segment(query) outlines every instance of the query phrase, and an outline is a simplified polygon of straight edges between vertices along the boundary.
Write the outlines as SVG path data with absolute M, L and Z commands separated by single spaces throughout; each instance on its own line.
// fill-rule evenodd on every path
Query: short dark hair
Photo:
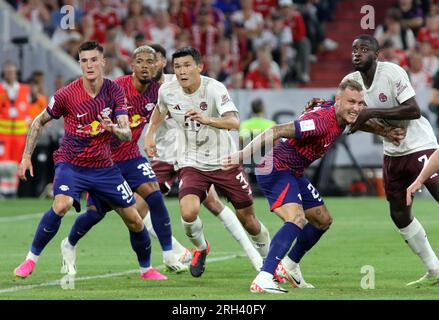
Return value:
M 165 48 L 159 44 L 149 44 L 149 46 L 155 50 L 157 52 L 158 52 L 165 58 L 167 57 L 167 53 Z
M 192 56 L 197 65 L 202 63 L 201 55 L 199 51 L 196 49 L 192 47 L 184 47 L 175 51 L 172 55 L 172 61 L 173 63 L 175 59 L 178 58 L 186 56 Z
M 376 38 L 371 35 L 365 34 L 360 34 L 354 39 L 357 40 L 368 41 L 373 47 L 375 52 L 379 50 L 380 47 L 378 42 Z
M 262 100 L 263 99 L 257 98 L 251 102 L 252 113 L 254 114 L 258 114 L 262 112 L 264 112 L 264 104 Z
M 103 54 L 104 53 L 104 49 L 98 42 L 94 41 L 86 41 L 81 44 L 78 50 L 78 53 L 82 53 L 80 52 L 85 51 L 97 50 L 101 53 Z

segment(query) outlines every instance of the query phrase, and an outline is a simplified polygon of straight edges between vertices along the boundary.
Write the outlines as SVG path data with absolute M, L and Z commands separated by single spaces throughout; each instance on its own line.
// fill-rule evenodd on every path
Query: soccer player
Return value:
M 302 256 L 318 241 L 321 236 L 330 226 L 332 218 L 319 193 L 303 174 L 304 170 L 313 162 L 323 156 L 335 142 L 336 138 L 342 134 L 347 124 L 353 123 L 364 106 L 362 90 L 361 85 L 354 81 L 345 81 L 340 84 L 335 100 L 335 104 L 327 103 L 320 104 L 317 108 L 303 114 L 296 120 L 285 124 L 276 125 L 260 134 L 249 143 L 243 150 L 233 153 L 223 160 L 225 169 L 232 169 L 268 143 L 284 137 L 263 159 L 257 166 L 256 177 L 260 188 L 269 202 L 270 210 L 275 212 L 285 223 L 272 238 L 269 252 L 261 270 L 251 284 L 250 291 L 257 293 L 283 293 L 288 292 L 273 281 L 273 276 L 281 260 L 285 271 L 287 280 L 295 286 L 299 285 L 306 288 L 313 288 L 300 276 L 298 280 L 290 271 L 293 266 L 289 263 L 282 260 L 292 245 L 296 237 L 308 238 L 308 242 L 298 238 L 296 242 L 302 242 L 301 248 L 293 247 L 289 254 Z M 309 221 L 306 225 L 305 218 Z
M 83 76 L 55 93 L 46 109 L 34 120 L 27 136 L 25 148 L 18 172 L 21 179 L 26 180 L 27 170 L 33 176 L 31 157 L 42 129 L 44 125 L 53 119 L 64 117 L 65 127 L 65 135 L 59 149 L 54 153 L 55 175 L 53 186 L 54 192 L 54 201 L 52 206 L 43 216 L 38 226 L 29 252 L 25 260 L 14 271 L 16 276 L 25 278 L 33 272 L 41 252 L 58 231 L 62 218 L 73 205 L 78 213 L 80 209 L 80 197 L 82 192 L 88 192 L 90 197 L 97 203 L 101 201 L 113 207 L 119 214 L 129 229 L 131 244 L 137 256 L 140 267 L 141 278 L 162 280 L 167 278 L 150 266 L 150 239 L 142 219 L 136 209 L 133 192 L 111 159 L 110 140 L 112 135 L 123 141 L 128 141 L 132 138 L 126 106 L 126 99 L 122 88 L 110 80 L 103 78 L 103 70 L 105 63 L 102 46 L 95 42 L 89 41 L 79 45 L 79 61 Z M 117 124 L 113 123 L 112 118 L 117 119 Z
M 398 65 L 388 62 L 377 62 L 379 48 L 376 39 L 368 35 L 360 35 L 352 43 L 352 63 L 356 71 L 346 76 L 345 79 L 353 79 L 359 82 L 364 90 L 365 101 L 368 107 L 362 111 L 350 131 L 353 132 L 358 129 L 365 131 L 370 131 L 370 119 L 405 127 L 407 131 L 406 136 L 399 145 L 395 145 L 384 139 L 384 156 L 383 173 L 386 197 L 390 207 L 390 215 L 402 237 L 415 254 L 419 256 L 427 271 L 421 278 L 408 284 L 409 285 L 427 283 L 438 280 L 439 272 L 439 261 L 428 240 L 424 229 L 420 222 L 414 217 L 411 211 L 411 205 L 407 206 L 406 201 L 406 190 L 419 174 L 431 155 L 438 147 L 437 141 L 432 128 L 428 120 L 421 116 L 420 109 L 416 101 L 415 94 L 406 72 Z M 435 199 L 439 202 L 439 175 L 435 173 L 422 182 Z
M 142 205 L 137 203 L 145 201 L 151 212 L 151 219 L 163 252 L 163 260 L 168 270 L 179 272 L 187 270 L 187 266 L 183 265 L 172 251 L 172 234 L 170 218 L 157 182 L 155 174 L 146 158 L 142 157 L 139 149 L 138 142 L 144 127 L 148 121 L 157 102 L 158 91 L 160 84 L 153 80 L 156 71 L 155 66 L 156 61 L 155 50 L 148 46 L 141 46 L 134 51 L 132 65 L 133 74 L 114 79 L 116 83 L 121 86 L 127 98 L 127 106 L 132 136 L 130 141 L 122 142 L 114 136 L 111 140 L 111 148 L 112 158 L 130 187 L 141 198 L 136 200 L 136 206 L 143 219 L 147 211 L 142 209 Z M 79 215 L 74 224 L 68 237 L 62 241 L 61 249 L 63 260 L 62 272 L 70 274 L 76 274 L 76 243 L 113 208 L 102 203 L 97 203 L 89 197 L 87 211 L 83 214 Z
M 177 133 L 177 125 L 172 117 L 167 117 L 156 130 L 155 140 L 158 156 L 153 158 L 151 162 L 152 167 L 157 177 L 161 189 L 164 194 L 170 193 L 171 187 L 177 179 L 177 173 L 175 167 L 177 149 L 175 136 L 171 133 Z M 263 260 L 261 256 L 250 241 L 240 222 L 233 211 L 220 200 L 213 185 L 212 185 L 203 204 L 213 215 L 220 219 L 226 229 L 240 244 L 246 253 L 255 269 L 260 270 Z M 156 50 L 158 67 L 157 80 L 162 83 L 171 81 L 174 75 L 162 73 L 167 63 L 165 49 L 159 45 L 150 45 Z M 184 252 L 188 250 L 183 247 L 174 239 L 173 246 L 177 252 L 179 247 L 182 257 L 193 257 Z M 150 234 L 154 233 L 148 214 L 144 220 Z
M 258 251 L 265 257 L 269 241 L 268 231 L 256 217 L 254 212 L 250 186 L 247 182 L 244 174 L 240 168 L 227 172 L 221 170 L 221 158 L 236 148 L 228 130 L 239 128 L 239 120 L 236 107 L 231 100 L 225 86 L 211 78 L 200 76 L 203 66 L 199 52 L 190 46 L 180 49 L 173 53 L 172 59 L 176 80 L 164 83 L 159 90 L 158 108 L 154 110 L 151 121 L 145 136 L 145 146 L 148 156 L 158 156 L 154 137 L 157 127 L 166 117 L 169 112 L 178 125 L 178 133 L 175 137 L 177 149 L 176 165 L 178 166 L 180 182 L 179 194 L 182 222 L 187 236 L 196 248 L 190 267 L 191 276 L 200 277 L 205 269 L 205 263 L 206 257 L 210 250 L 210 245 L 205 239 L 202 222 L 198 215 L 201 203 L 206 197 L 211 185 L 223 192 L 233 205 L 240 221 L 255 243 L 260 244 Z

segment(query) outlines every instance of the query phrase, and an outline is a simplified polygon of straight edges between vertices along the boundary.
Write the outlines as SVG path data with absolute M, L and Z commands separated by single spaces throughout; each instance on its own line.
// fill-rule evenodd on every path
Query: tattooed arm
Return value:
M 266 130 L 257 136 L 242 150 L 234 153 L 228 156 L 223 162 L 225 169 L 232 168 L 258 151 L 265 145 L 269 143 L 273 146 L 274 141 L 282 137 L 287 138 L 291 138 L 295 136 L 295 126 L 293 121 L 288 123 L 276 125 Z
M 18 171 L 17 171 L 19 178 L 26 181 L 27 180 L 26 175 L 27 170 L 29 170 L 31 177 L 34 177 L 32 164 L 31 162 L 31 158 L 34 150 L 41 135 L 42 130 L 45 124 L 52 120 L 52 118 L 46 110 L 43 110 L 34 120 L 27 134 L 25 149 L 22 156 L 22 160 L 18 167 Z
M 99 120 L 106 130 L 110 132 L 121 141 L 130 141 L 132 137 L 132 134 L 131 129 L 129 125 L 129 119 L 127 115 L 123 115 L 117 116 L 117 124 L 114 124 L 110 118 L 106 115 L 100 115 L 102 116 L 97 115 Z

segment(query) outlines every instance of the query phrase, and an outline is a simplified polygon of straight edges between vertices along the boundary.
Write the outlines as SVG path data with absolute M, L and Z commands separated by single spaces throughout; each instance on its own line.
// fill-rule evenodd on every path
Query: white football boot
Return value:
M 262 271 L 261 270 L 253 281 L 250 287 L 250 291 L 253 293 L 264 293 L 281 294 L 289 292 L 278 285 L 278 284 L 273 281 L 273 275 L 267 272 Z
M 68 238 L 65 238 L 61 243 L 62 265 L 61 270 L 60 272 L 64 274 L 73 275 L 77 274 L 76 261 L 76 248 L 72 246 L 68 243 Z

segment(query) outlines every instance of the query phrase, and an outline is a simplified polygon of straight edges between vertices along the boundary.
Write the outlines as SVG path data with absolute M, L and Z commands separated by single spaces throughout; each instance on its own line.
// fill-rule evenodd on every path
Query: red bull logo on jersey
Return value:
M 87 125 L 83 126 L 79 125 L 77 131 L 77 132 L 82 133 L 88 134 L 94 136 L 95 136 L 104 132 L 105 132 L 105 128 L 104 127 L 99 121 L 96 120 L 91 123 Z
M 143 124 L 146 123 L 146 118 L 141 116 L 137 114 L 134 114 L 130 119 L 130 127 L 133 128 L 138 127 L 138 126 Z

